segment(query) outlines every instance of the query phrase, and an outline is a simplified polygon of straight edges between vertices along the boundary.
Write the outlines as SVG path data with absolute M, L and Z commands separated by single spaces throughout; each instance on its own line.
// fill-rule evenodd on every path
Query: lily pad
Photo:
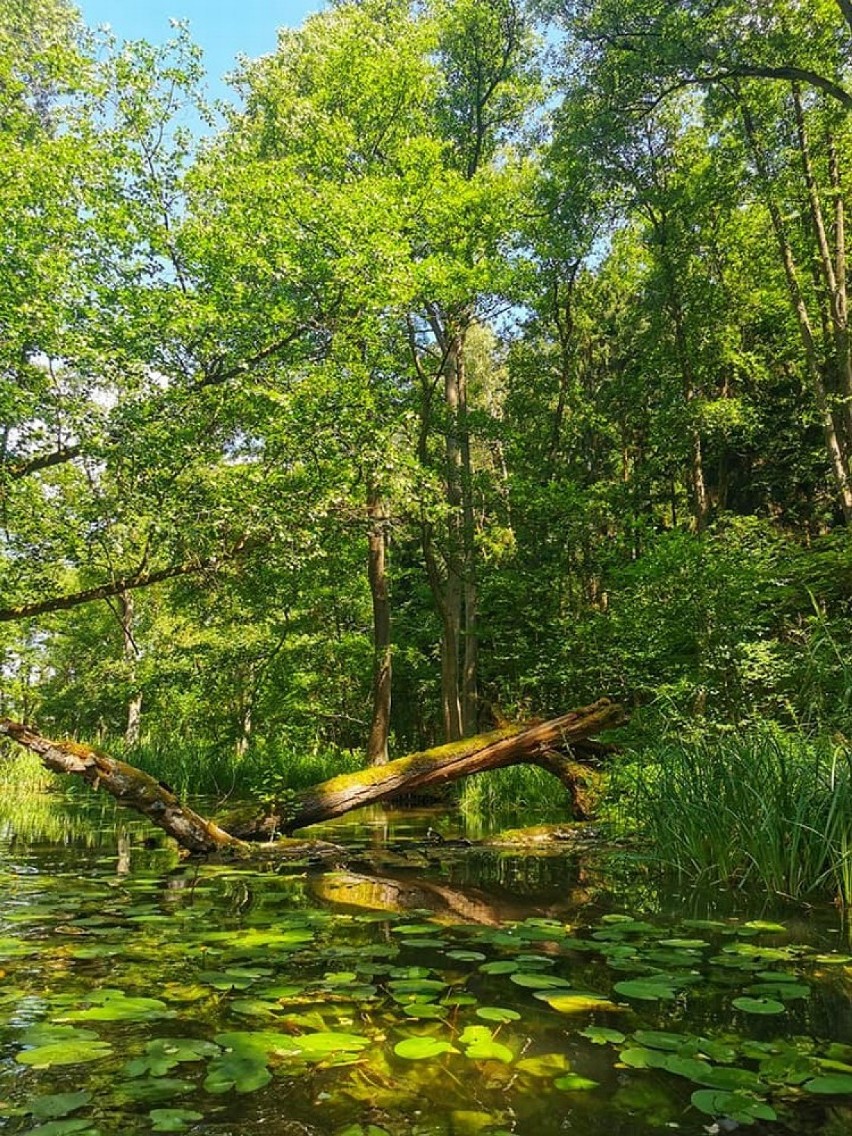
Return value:
M 622 996 L 638 1000 L 657 1001 L 673 1001 L 677 995 L 675 988 L 668 982 L 649 978 L 643 979 L 624 980 L 616 984 L 614 988 L 616 992 Z
M 745 1013 L 761 1015 L 775 1015 L 783 1013 L 785 1008 L 783 1003 L 770 998 L 740 997 L 733 1000 L 733 1006 Z
M 29 1106 L 30 1113 L 36 1120 L 46 1120 L 64 1117 L 89 1103 L 93 1095 L 87 1091 L 45 1095 L 34 1099 Z
M 609 1043 L 619 1044 L 625 1041 L 625 1035 L 617 1030 L 605 1027 L 589 1026 L 585 1030 L 580 1031 L 580 1035 L 590 1040 L 595 1044 L 602 1045 Z
M 569 1073 L 554 1080 L 554 1086 L 558 1089 L 571 1092 L 588 1091 L 597 1088 L 599 1083 L 591 1079 L 583 1077 L 575 1073 Z
M 73 1040 L 56 1042 L 24 1050 L 16 1055 L 16 1061 L 20 1064 L 41 1068 L 63 1065 L 71 1065 L 87 1063 L 108 1057 L 112 1052 L 112 1045 L 99 1040 Z
M 232 1089 L 241 1094 L 254 1092 L 268 1084 L 272 1078 L 265 1062 L 257 1057 L 233 1051 L 223 1054 L 213 1059 L 210 1063 L 204 1085 L 206 1091 L 216 1094 L 228 1092 Z
M 397 1056 L 410 1060 L 425 1060 L 432 1059 L 447 1053 L 458 1053 L 457 1049 L 445 1040 L 431 1037 L 411 1037 L 398 1042 L 394 1047 L 394 1052 Z
M 777 1120 L 777 1114 L 768 1104 L 743 1093 L 727 1092 L 708 1089 L 695 1091 L 691 1097 L 692 1105 L 708 1116 L 728 1118 L 742 1124 L 749 1125 L 757 1119 L 771 1121 Z
M 152 1132 L 173 1132 L 184 1131 L 191 1122 L 204 1119 L 203 1114 L 191 1110 L 181 1109 L 152 1109 L 149 1114 L 152 1124 Z
M 805 1091 L 819 1095 L 852 1095 L 852 1075 L 846 1074 L 833 1074 L 814 1078 L 804 1084 Z
M 476 1016 L 484 1020 L 505 1023 L 520 1020 L 521 1016 L 517 1011 L 501 1007 L 485 1006 L 476 1008 Z

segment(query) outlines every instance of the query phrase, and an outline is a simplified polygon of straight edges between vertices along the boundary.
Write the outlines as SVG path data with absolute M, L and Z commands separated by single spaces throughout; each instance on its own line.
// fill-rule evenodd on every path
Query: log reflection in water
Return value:
M 309 889 L 315 898 L 335 905 L 365 910 L 403 913 L 414 910 L 430 910 L 444 922 L 498 926 L 506 922 L 522 921 L 532 916 L 562 918 L 595 900 L 599 893 L 578 879 L 568 881 L 558 901 L 548 897 L 538 902 L 532 896 L 495 895 L 477 887 L 452 885 L 420 877 L 360 874 L 348 871 L 336 871 L 310 877 Z

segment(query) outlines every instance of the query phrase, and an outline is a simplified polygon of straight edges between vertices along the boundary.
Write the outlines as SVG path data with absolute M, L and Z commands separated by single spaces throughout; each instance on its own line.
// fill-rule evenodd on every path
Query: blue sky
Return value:
M 85 22 L 92 28 L 108 23 L 118 39 L 145 39 L 160 43 L 170 37 L 170 18 L 189 19 L 193 39 L 204 49 L 205 64 L 210 83 L 210 94 L 216 97 L 226 97 L 227 89 L 220 82 L 222 76 L 233 68 L 235 57 L 241 53 L 252 57 L 272 51 L 276 45 L 276 29 L 282 26 L 298 27 L 307 14 L 322 7 L 322 0 L 76 0 Z

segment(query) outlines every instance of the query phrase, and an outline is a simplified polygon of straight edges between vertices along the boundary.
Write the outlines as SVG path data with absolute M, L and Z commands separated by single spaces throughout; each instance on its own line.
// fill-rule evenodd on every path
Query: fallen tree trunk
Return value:
M 38 755 L 44 767 L 58 773 L 78 775 L 94 789 L 105 789 L 123 806 L 139 811 L 190 852 L 205 854 L 224 852 L 248 855 L 246 840 L 271 839 L 373 803 L 438 786 L 478 773 L 522 763 L 536 764 L 559 778 L 570 792 L 575 815 L 584 820 L 588 810 L 586 781 L 591 771 L 576 761 L 589 737 L 622 721 L 621 708 L 605 699 L 551 721 L 530 726 L 514 726 L 397 759 L 385 765 L 336 777 L 294 795 L 290 801 L 263 811 L 260 807 L 219 825 L 190 809 L 168 788 L 149 775 L 94 748 L 70 741 L 51 741 L 23 724 L 6 719 L 0 720 L 0 733 Z M 340 851 L 323 842 L 278 841 L 272 850 L 279 855 L 327 854 Z M 597 757 L 604 748 L 595 742 L 588 755 Z
M 510 726 L 397 759 L 387 764 L 333 778 L 295 794 L 292 800 L 275 805 L 269 811 L 234 814 L 223 822 L 229 830 L 243 839 L 269 838 L 273 833 L 286 833 L 336 817 L 357 808 L 433 788 L 478 773 L 524 763 L 537 765 L 559 778 L 570 793 L 576 819 L 586 819 L 589 812 L 586 781 L 589 771 L 566 753 L 582 757 L 584 744 L 591 736 L 624 720 L 621 707 L 604 698 L 588 706 L 578 709 L 550 721 L 529 726 Z
M 122 804 L 143 814 L 154 824 L 163 829 L 190 852 L 203 853 L 246 849 L 243 842 L 186 806 L 181 805 L 175 794 L 152 777 L 128 764 L 87 746 L 66 740 L 59 742 L 48 739 L 22 724 L 3 718 L 0 722 L 0 736 L 5 735 L 39 756 L 43 765 L 54 772 L 79 776 L 95 789 L 104 789 Z

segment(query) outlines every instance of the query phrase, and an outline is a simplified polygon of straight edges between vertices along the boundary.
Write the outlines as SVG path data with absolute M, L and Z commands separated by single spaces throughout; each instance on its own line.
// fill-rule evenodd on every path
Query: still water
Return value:
M 374 812 L 321 830 L 351 850 L 346 870 L 304 866 L 279 870 L 181 862 L 169 841 L 109 806 L 50 800 L 0 814 L 0 1133 L 49 1136 L 170 1132 L 288 1136 L 640 1136 L 670 1132 L 693 1136 L 739 1130 L 845 1136 L 852 1131 L 852 951 L 840 912 L 781 908 L 766 899 L 664 886 L 639 860 L 616 856 L 522 854 L 456 844 L 462 828 L 433 814 Z M 428 828 L 439 828 L 449 844 L 424 842 Z

